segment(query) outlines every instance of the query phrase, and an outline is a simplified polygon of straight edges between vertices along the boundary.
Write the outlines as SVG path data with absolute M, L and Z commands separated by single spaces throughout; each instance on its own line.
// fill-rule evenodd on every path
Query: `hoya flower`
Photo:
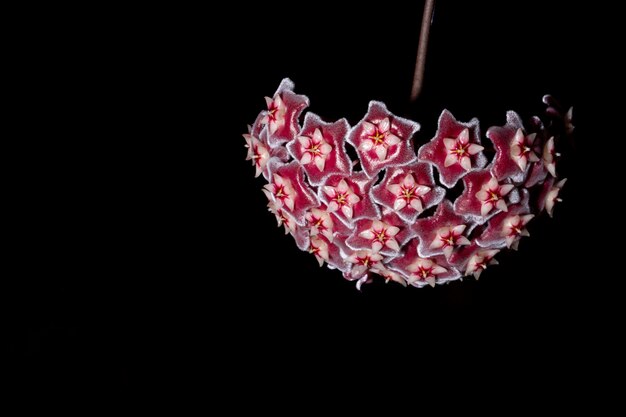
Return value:
M 415 178 L 412 173 L 407 173 L 398 184 L 389 184 L 386 189 L 395 196 L 395 199 L 393 207 L 394 210 L 400 210 L 407 206 L 411 206 L 415 211 L 419 212 L 423 211 L 422 197 L 431 191 L 431 187 L 417 184 Z
M 274 134 L 278 129 L 282 129 L 285 124 L 285 117 L 287 109 L 280 95 L 278 93 L 273 99 L 269 97 L 265 97 L 266 102 L 267 106 L 267 111 L 265 115 L 261 121 L 262 124 L 266 124 L 269 128 L 270 134 Z
M 270 194 L 266 191 L 266 195 L 270 201 L 268 203 L 268 210 L 275 215 L 279 226 L 284 226 L 285 230 L 285 234 L 291 233 L 295 232 L 296 228 L 296 223 L 294 219 L 282 209 L 278 208 Z
M 248 152 L 246 160 L 252 160 L 253 164 L 256 169 L 255 177 L 257 177 L 264 171 L 270 156 L 269 150 L 260 140 L 249 134 L 244 134 L 243 136 L 246 141 Z
M 382 181 L 372 189 L 372 197 L 375 202 L 395 212 L 404 220 L 412 223 L 422 211 L 439 203 L 445 195 L 445 190 L 434 183 L 432 165 L 421 162 L 417 162 L 398 168 L 388 169 Z
M 516 250 L 520 238 L 523 236 L 530 236 L 526 226 L 528 223 L 534 216 L 533 214 L 528 214 L 524 215 L 515 215 L 505 218 L 502 229 L 502 234 L 505 238 L 507 247 L 512 247 Z
M 374 220 L 371 224 L 371 227 L 359 233 L 359 236 L 367 240 L 371 243 L 371 247 L 372 251 L 376 252 L 380 251 L 383 247 L 387 247 L 395 251 L 399 251 L 400 249 L 399 245 L 395 238 L 400 230 L 399 228 L 388 224 L 378 220 Z
M 334 227 L 334 223 L 332 219 L 331 214 L 324 210 L 317 208 L 312 208 L 305 216 L 308 225 L 310 229 L 311 236 L 323 235 L 328 241 L 332 242 L 334 237 L 333 235 Z
M 271 173 L 271 182 L 264 187 L 264 191 L 270 200 L 274 202 L 276 207 L 287 211 L 295 220 L 298 225 L 303 226 L 306 224 L 305 214 L 309 209 L 319 206 L 319 201 L 313 191 L 306 183 L 301 166 L 295 162 L 284 164 L 272 158 L 268 165 L 268 169 Z
M 470 242 L 463 234 L 466 228 L 466 224 L 456 225 L 443 227 L 437 230 L 435 238 L 431 241 L 430 246 L 431 249 L 441 249 L 446 258 L 449 258 L 454 249 L 462 245 L 469 245 Z
M 293 92 L 294 83 L 288 79 L 284 79 L 277 90 L 273 97 L 265 97 L 267 110 L 263 112 L 259 121 L 259 126 L 266 126 L 268 130 L 268 143 L 270 147 L 275 147 L 294 139 L 300 130 L 298 119 L 303 110 L 309 105 L 309 101 L 307 97 L 302 95 L 298 95 Z M 253 130 L 259 128 L 253 127 Z
M 464 215 L 470 215 L 478 224 L 482 224 L 498 211 L 506 211 L 511 198 L 517 197 L 517 193 L 511 194 L 511 191 L 515 188 L 513 184 L 498 181 L 492 174 L 489 169 L 485 169 L 472 172 L 463 178 L 464 190 L 454 203 L 454 209 L 456 213 Z
M 303 155 L 299 162 L 304 165 L 313 163 L 319 171 L 323 171 L 325 166 L 326 161 L 333 148 L 328 142 L 326 142 L 319 128 L 313 132 L 312 137 L 304 136 L 299 136 L 298 141 L 300 144 L 300 148 Z
M 535 162 L 539 161 L 539 158 L 533 149 L 535 142 L 536 134 L 534 133 L 526 135 L 520 127 L 516 132 L 510 150 L 512 158 L 519 167 L 521 171 L 525 171 L 528 164 L 528 162 Z
M 496 151 L 495 159 L 492 165 L 492 172 L 498 181 L 510 178 L 514 183 L 522 182 L 526 176 L 529 163 L 539 161 L 535 148 L 536 134 L 526 134 L 520 118 L 515 112 L 509 111 L 507 114 L 507 123 L 503 126 L 495 126 L 488 129 L 487 136 L 492 142 Z
M 279 209 L 285 206 L 292 211 L 294 210 L 295 202 L 295 191 L 292 186 L 290 180 L 275 173 L 272 178 L 273 180 L 271 183 L 264 186 L 266 194 L 270 200 L 274 202 L 275 207 Z
M 474 143 L 469 143 L 469 128 L 464 128 L 457 138 L 443 138 L 444 145 L 448 153 L 444 161 L 444 167 L 448 167 L 454 164 L 459 164 L 468 172 L 472 167 L 471 156 L 475 155 L 482 151 L 485 147 Z
M 447 269 L 442 267 L 430 259 L 418 258 L 406 269 L 412 273 L 409 279 L 409 283 L 413 284 L 416 281 L 422 281 L 434 287 L 438 276 L 446 273 Z
M 413 135 L 419 130 L 420 124 L 394 115 L 388 111 L 383 102 L 371 101 L 366 115 L 348 134 L 347 141 L 355 147 L 363 170 L 369 177 L 373 177 L 381 170 L 393 166 L 406 165 L 416 159 L 411 140 Z
M 330 176 L 319 189 L 318 194 L 320 198 L 327 206 L 327 211 L 333 213 L 344 223 L 350 227 L 354 221 L 363 218 L 376 218 L 380 216 L 380 211 L 371 200 L 370 195 L 372 185 L 376 178 L 369 178 L 363 173 L 356 173 L 348 177 Z
M 311 184 L 317 186 L 321 184 L 331 175 L 350 175 L 352 171 L 352 164 L 346 152 L 344 139 L 350 127 L 346 119 L 341 119 L 333 123 L 326 123 L 313 113 L 309 112 L 306 115 L 303 127 L 297 137 L 287 144 L 287 148 L 294 159 L 300 162 Z
M 515 186 L 511 184 L 500 184 L 496 178 L 492 176 L 489 181 L 482 186 L 480 191 L 476 192 L 476 198 L 481 202 L 481 215 L 485 216 L 491 212 L 495 208 L 502 211 L 507 211 L 507 204 L 504 198 Z
M 563 179 L 556 183 L 554 178 L 551 178 L 544 183 L 544 184 L 541 192 L 539 196 L 539 211 L 545 209 L 549 216 L 552 217 L 555 204 L 562 201 L 562 199 L 558 197 L 560 192 L 567 180 L 568 179 Z
M 352 264 L 353 264 L 351 272 L 351 275 L 356 278 L 361 276 L 367 272 L 371 268 L 377 267 L 383 259 L 383 256 L 377 253 L 365 250 L 361 250 L 353 253 L 345 259 Z
M 456 214 L 449 200 L 443 200 L 432 217 L 416 220 L 413 229 L 419 239 L 418 253 L 421 257 L 426 258 L 436 255 L 444 254 L 446 258 L 449 258 L 453 251 L 459 247 L 468 244 L 469 242 L 466 236 L 474 225 L 474 223 L 470 218 Z
M 310 241 L 309 253 L 313 254 L 316 258 L 320 266 L 322 266 L 324 262 L 329 262 L 329 247 L 327 242 L 323 239 L 316 236 L 313 236 Z
M 473 256 L 471 256 L 467 264 L 467 267 L 465 271 L 465 275 L 473 275 L 477 279 L 479 278 L 482 272 L 486 269 L 488 265 L 494 265 L 498 264 L 498 261 L 494 259 L 495 255 L 500 251 L 497 249 L 486 249 L 477 251 Z
M 328 211 L 333 212 L 339 210 L 343 213 L 346 218 L 352 219 L 353 215 L 353 208 L 361 199 L 352 189 L 348 184 L 344 178 L 335 186 L 324 186 L 323 190 L 328 200 Z
M 477 119 L 473 119 L 468 123 L 459 123 L 449 111 L 444 110 L 440 116 L 438 123 L 438 129 L 433 139 L 418 150 L 418 159 L 430 163 L 437 167 L 440 175 L 440 182 L 447 187 L 453 187 L 458 180 L 473 170 L 483 168 L 487 162 L 482 152 L 483 147 L 480 143 L 480 134 L 479 123 Z

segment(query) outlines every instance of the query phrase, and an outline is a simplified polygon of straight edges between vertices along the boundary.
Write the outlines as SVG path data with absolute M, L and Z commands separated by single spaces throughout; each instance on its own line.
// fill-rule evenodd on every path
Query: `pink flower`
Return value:
M 297 137 L 287 144 L 287 148 L 294 159 L 300 161 L 311 184 L 317 186 L 321 184 L 331 175 L 338 175 L 349 176 L 352 171 L 352 165 L 345 149 L 345 137 L 350 127 L 346 119 L 341 119 L 333 123 L 326 123 L 313 113 L 309 112 L 306 116 L 302 129 Z
M 388 116 L 378 123 L 363 122 L 363 131 L 365 139 L 361 141 L 359 148 L 364 151 L 374 150 L 375 153 L 380 161 L 386 159 L 389 147 L 399 144 L 402 139 L 390 132 L 390 121 Z
M 360 197 L 349 187 L 345 179 L 342 179 L 337 186 L 324 186 L 323 191 L 326 195 L 328 199 L 328 211 L 333 212 L 339 210 L 343 213 L 346 218 L 352 219 L 353 215 L 353 206 L 360 201 Z
M 314 236 L 311 239 L 309 249 L 309 253 L 314 254 L 320 266 L 322 266 L 324 262 L 329 262 L 329 248 L 327 243 L 322 239 L 318 237 Z
M 268 130 L 268 145 L 273 148 L 294 139 L 300 130 L 298 119 L 303 110 L 309 105 L 309 101 L 307 97 L 302 95 L 296 95 L 293 91 L 294 83 L 288 79 L 283 79 L 273 98 L 265 97 L 267 108 L 258 121 L 259 126 L 253 126 L 253 132 L 259 129 L 260 126 L 266 126 Z
M 417 184 L 412 173 L 408 173 L 399 184 L 389 184 L 386 189 L 395 196 L 395 201 L 393 207 L 394 210 L 400 210 L 408 205 L 418 212 L 423 211 L 423 206 L 421 198 L 427 194 L 432 189 L 428 186 Z
M 296 223 L 294 219 L 284 211 L 277 207 L 268 191 L 266 195 L 270 201 L 268 203 L 268 210 L 275 215 L 279 226 L 283 225 L 285 229 L 285 234 L 291 233 L 295 232 L 296 228 Z
M 268 169 L 271 173 L 271 182 L 264 187 L 264 191 L 270 201 L 273 201 L 278 209 L 286 210 L 295 220 L 298 225 L 302 226 L 306 225 L 305 214 L 309 209 L 319 206 L 320 203 L 312 189 L 307 185 L 304 179 L 302 168 L 297 162 L 292 162 L 288 164 L 284 164 L 272 158 L 268 164 Z
M 443 141 L 448 153 L 444 161 L 444 167 L 448 167 L 454 164 L 460 164 L 468 172 L 472 167 L 472 165 L 470 157 L 477 154 L 483 150 L 484 146 L 469 142 L 469 129 L 465 128 L 461 132 L 457 138 L 444 138 Z
M 332 150 L 332 146 L 325 141 L 320 129 L 316 129 L 312 137 L 303 136 L 297 137 L 301 147 L 301 152 L 303 155 L 299 162 L 302 164 L 307 164 L 314 163 L 320 172 L 324 170 L 325 162 L 328 158 L 328 156 Z
M 442 254 L 449 258 L 453 251 L 460 246 L 467 245 L 470 241 L 463 235 L 470 232 L 475 223 L 468 217 L 462 216 L 455 213 L 449 200 L 443 200 L 432 217 L 417 219 L 412 228 L 418 237 L 419 240 L 418 253 L 420 257 L 426 258 Z
M 419 124 L 415 122 L 394 115 L 388 111 L 383 102 L 370 101 L 368 113 L 348 134 L 347 141 L 355 147 L 363 170 L 369 177 L 373 177 L 381 170 L 393 166 L 406 165 L 416 159 L 412 144 L 411 138 L 419 129 Z
M 377 267 L 383 258 L 380 254 L 365 250 L 361 250 L 353 253 L 345 259 L 353 264 L 351 272 L 351 276 L 355 277 L 360 277 L 367 272 L 370 268 Z
M 525 135 L 521 128 L 516 131 L 511 148 L 511 156 L 522 171 L 525 171 L 527 166 L 528 162 L 536 162 L 540 160 L 533 150 L 536 134 Z
M 305 216 L 307 224 L 310 228 L 310 235 L 313 236 L 322 235 L 331 242 L 333 241 L 333 231 L 334 223 L 330 214 L 326 211 L 316 208 L 312 208 Z
M 551 178 L 545 182 L 539 197 L 539 209 L 541 212 L 544 208 L 551 218 L 552 217 L 555 204 L 562 201 L 558 196 L 560 192 L 567 180 L 568 179 L 563 179 L 555 184 L 555 178 Z
M 509 178 L 514 182 L 519 183 L 523 182 L 527 174 L 528 163 L 540 160 L 535 152 L 535 144 L 536 134 L 525 135 L 524 128 L 519 116 L 515 112 L 509 111 L 507 114 L 507 123 L 503 126 L 495 126 L 488 129 L 487 133 L 487 137 L 493 142 L 496 153 L 494 162 L 492 166 L 492 172 L 498 181 Z
M 435 184 L 432 171 L 432 165 L 421 162 L 418 162 L 401 167 L 388 169 L 381 183 L 372 188 L 372 197 L 375 202 L 395 212 L 405 221 L 412 223 L 422 211 L 439 203 L 444 198 L 445 190 Z
M 387 224 L 378 220 L 374 220 L 370 228 L 360 233 L 359 236 L 370 241 L 372 251 L 377 252 L 381 250 L 385 246 L 395 251 L 401 250 L 395 237 L 400 230 L 398 227 Z
M 473 274 L 477 280 L 480 276 L 482 271 L 486 269 L 488 265 L 494 265 L 499 264 L 497 260 L 493 259 L 498 252 L 499 254 L 499 249 L 483 249 L 474 254 L 469 260 L 466 268 L 465 275 L 469 275 Z
M 279 209 L 285 206 L 290 210 L 293 211 L 295 203 L 295 193 L 289 179 L 284 178 L 277 174 L 273 174 L 273 182 L 264 186 L 267 198 L 274 202 L 275 207 Z
M 481 215 L 485 216 L 495 208 L 502 211 L 507 211 L 507 205 L 504 197 L 514 188 L 514 184 L 500 184 L 496 178 L 492 176 L 490 180 L 482 186 L 481 190 L 476 193 L 476 197 L 481 203 Z
M 464 245 L 469 245 L 470 241 L 463 235 L 467 225 L 461 224 L 460 225 L 448 226 L 441 228 L 436 232 L 436 236 L 430 244 L 430 249 L 441 249 L 446 258 L 449 258 L 455 248 Z
M 418 152 L 418 159 L 436 166 L 440 175 L 440 182 L 447 187 L 453 187 L 458 180 L 473 170 L 483 168 L 487 162 L 482 152 L 483 148 L 480 144 L 480 135 L 478 119 L 473 119 L 468 123 L 459 123 L 449 111 L 444 110 L 440 116 L 438 123 L 438 129 L 433 139 L 421 147 Z
M 369 178 L 363 173 L 355 173 L 348 177 L 332 176 L 326 179 L 324 183 L 319 189 L 318 194 L 320 198 L 327 206 L 327 211 L 333 213 L 345 224 L 351 228 L 354 221 L 364 218 L 379 218 L 380 212 L 371 200 L 370 195 L 371 188 L 376 178 Z
M 519 243 L 519 239 L 523 236 L 530 236 L 527 229 L 525 227 L 527 224 L 534 216 L 533 214 L 528 214 L 526 215 L 515 215 L 505 218 L 502 229 L 502 234 L 505 238 L 507 247 L 516 249 Z
M 412 284 L 416 281 L 423 281 L 434 287 L 438 276 L 447 272 L 447 269 L 440 266 L 430 259 L 418 258 L 406 269 L 412 273 L 409 279 L 409 283 Z
M 264 170 L 270 157 L 270 153 L 267 147 L 258 139 L 249 134 L 244 134 L 243 136 L 247 144 L 248 152 L 246 160 L 252 160 L 254 165 L 256 169 L 255 177 L 258 177 Z
M 285 116 L 287 109 L 281 98 L 279 94 L 277 94 L 274 99 L 269 97 L 265 97 L 266 103 L 268 108 L 266 113 L 264 117 L 261 121 L 262 124 L 266 124 L 269 128 L 270 134 L 274 134 L 278 129 L 282 129 L 285 124 Z

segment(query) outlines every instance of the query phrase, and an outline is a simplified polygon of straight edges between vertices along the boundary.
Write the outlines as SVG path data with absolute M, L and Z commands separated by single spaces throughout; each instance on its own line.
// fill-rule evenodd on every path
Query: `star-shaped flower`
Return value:
M 552 217 L 555 204 L 562 201 L 558 196 L 567 179 L 563 179 L 556 183 L 554 178 L 550 178 L 544 183 L 538 200 L 539 202 L 539 211 L 543 210 L 544 208 L 551 218 Z
M 508 246 L 507 244 L 506 237 L 503 233 L 504 226 L 506 220 L 515 216 L 523 216 L 530 214 L 529 201 L 529 194 L 527 190 L 523 189 L 519 191 L 520 196 L 518 202 L 508 205 L 508 212 L 500 212 L 489 219 L 487 226 L 475 240 L 478 246 L 488 249 L 501 249 Z
M 353 221 L 363 218 L 370 218 L 379 217 L 379 213 L 378 209 L 371 200 L 370 193 L 374 179 L 370 179 L 363 173 L 356 173 L 350 177 L 332 176 L 328 178 L 320 188 L 318 192 L 320 198 L 327 206 L 327 211 L 334 213 L 343 222 L 347 225 L 351 225 Z
M 498 261 L 494 258 L 497 253 L 499 253 L 499 249 L 483 249 L 477 251 L 469 260 L 466 267 L 465 272 L 466 276 L 471 274 L 477 279 L 479 278 L 482 272 L 486 269 L 488 265 L 497 265 Z
M 495 126 L 488 129 L 487 136 L 493 143 L 496 153 L 492 167 L 492 171 L 497 180 L 499 181 L 509 178 L 516 183 L 522 183 L 526 175 L 529 162 L 535 162 L 540 160 L 535 152 L 535 144 L 536 134 L 534 133 L 527 135 L 520 118 L 515 112 L 509 111 L 507 114 L 507 123 L 503 126 Z
M 327 242 L 323 239 L 316 236 L 312 236 L 310 241 L 310 245 L 308 251 L 315 256 L 320 266 L 322 266 L 324 262 L 329 262 L 329 247 Z
M 246 160 L 252 160 L 253 164 L 256 169 L 255 178 L 262 174 L 268 162 L 270 157 L 270 151 L 260 140 L 253 136 L 249 134 L 244 134 L 243 136 L 246 141 L 246 147 L 248 148 L 248 152 Z
M 270 161 L 269 169 L 271 173 L 272 181 L 264 187 L 264 191 L 270 201 L 274 203 L 277 209 L 281 209 L 287 211 L 295 220 L 298 225 L 305 226 L 305 221 L 304 215 L 310 208 L 319 206 L 319 201 L 313 191 L 304 183 L 302 168 L 297 162 L 292 162 L 288 164 L 283 164 L 278 162 Z
M 290 154 L 301 163 L 311 184 L 315 186 L 319 185 L 331 175 L 349 175 L 352 171 L 352 165 L 345 149 L 345 137 L 350 127 L 345 118 L 333 123 L 326 123 L 313 113 L 310 112 L 306 114 L 303 127 L 296 139 L 287 144 Z
M 355 147 L 363 170 L 369 177 L 374 177 L 380 170 L 393 166 L 405 165 L 416 159 L 412 144 L 411 138 L 420 129 L 418 123 L 394 115 L 388 111 L 384 103 L 371 100 L 367 115 L 349 131 L 347 141 Z
M 330 213 L 319 208 L 312 208 L 305 216 L 307 224 L 310 229 L 310 235 L 312 236 L 323 235 L 330 242 L 332 242 L 334 238 L 333 234 L 334 230 L 334 222 Z
M 307 97 L 302 95 L 298 95 L 293 92 L 294 84 L 290 79 L 284 78 L 273 97 L 265 97 L 267 109 L 260 120 L 260 124 L 267 126 L 268 132 L 268 143 L 271 147 L 275 147 L 285 142 L 293 140 L 300 130 L 298 119 L 303 110 L 309 105 L 309 101 Z
M 461 275 L 457 269 L 448 263 L 444 256 L 422 257 L 418 254 L 419 239 L 411 239 L 404 248 L 405 255 L 391 260 L 388 264 L 388 269 L 397 273 L 402 277 L 410 284 L 416 287 L 422 287 L 426 285 L 434 285 L 434 283 L 443 283 L 461 278 Z
M 526 226 L 531 219 L 534 218 L 534 214 L 528 214 L 524 215 L 514 215 L 506 217 L 503 221 L 502 230 L 502 235 L 505 239 L 507 247 L 516 249 L 520 238 L 523 236 L 530 236 Z
M 371 251 L 363 250 L 354 252 L 345 259 L 352 264 L 351 276 L 356 278 L 360 277 L 366 273 L 370 268 L 378 267 L 383 258 L 383 256 L 377 253 Z
M 506 196 L 514 189 L 514 184 L 499 183 L 497 179 L 491 174 L 490 170 L 486 169 L 473 172 L 463 178 L 464 187 L 464 191 L 456 200 L 454 206 L 455 211 L 460 214 L 475 216 L 478 223 L 484 223 L 487 219 L 487 215 L 494 214 L 496 210 L 507 211 L 507 207 Z
M 419 239 L 418 253 L 420 257 L 427 258 L 435 255 L 444 254 L 446 258 L 449 258 L 453 251 L 460 246 L 469 244 L 469 240 L 465 237 L 471 230 L 475 224 L 469 217 L 456 214 L 449 200 L 443 200 L 432 217 L 417 220 L 414 225 L 413 229 Z
M 400 232 L 400 228 L 379 220 L 361 220 L 356 228 L 352 244 L 350 240 L 346 241 L 349 246 L 356 247 L 361 246 L 360 248 L 366 247 L 374 252 L 380 252 L 384 247 L 396 252 L 400 250 L 399 244 L 395 236 Z
M 416 162 L 406 166 L 388 169 L 381 183 L 373 187 L 372 194 L 373 200 L 384 207 L 395 211 L 405 221 L 412 223 L 422 211 L 437 204 L 443 199 L 445 192 L 443 188 L 436 186 L 433 178 L 432 167 L 429 163 Z
M 433 164 L 438 168 L 441 183 L 450 188 L 454 186 L 458 180 L 473 170 L 482 168 L 488 163 L 482 152 L 483 148 L 480 144 L 480 132 L 478 120 L 474 118 L 468 123 L 459 123 L 449 111 L 444 110 L 439 118 L 437 132 L 434 138 L 419 149 L 418 154 L 418 159 Z

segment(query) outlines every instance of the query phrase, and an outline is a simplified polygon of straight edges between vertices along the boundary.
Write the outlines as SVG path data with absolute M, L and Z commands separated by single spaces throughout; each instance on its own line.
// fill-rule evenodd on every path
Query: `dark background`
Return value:
M 126 392 L 216 380 L 227 389 L 246 384 L 263 385 L 270 374 L 285 389 L 300 377 L 321 377 L 333 388 L 375 371 L 411 374 L 415 366 L 503 365 L 510 373 L 535 372 L 564 379 L 592 365 L 579 361 L 574 373 L 569 358 L 581 353 L 583 341 L 604 341 L 603 325 L 615 306 L 610 284 L 598 286 L 597 252 L 588 252 L 593 224 L 585 219 L 589 211 L 590 154 L 594 151 L 583 145 L 595 131 L 599 33 L 587 25 L 598 23 L 593 13 L 565 1 L 437 2 L 428 56 L 425 86 L 416 104 L 408 102 L 423 2 L 407 5 L 395 0 L 377 6 L 339 10 L 331 3 L 306 3 L 301 11 L 292 4 L 260 2 L 228 13 L 208 10 L 132 10 L 117 18 L 88 44 L 88 60 L 81 63 L 89 75 L 70 76 L 80 107 L 84 158 L 59 167 L 65 186 L 53 195 L 67 221 L 41 220 L 48 233 L 40 245 L 55 249 L 40 261 L 48 272 L 7 291 L 8 355 L 15 357 L 16 387 L 91 391 L 100 386 Z M 262 179 L 254 179 L 241 136 L 285 76 L 296 82 L 296 92 L 309 96 L 312 110 L 328 121 L 344 117 L 355 124 L 365 112 L 370 99 L 383 100 L 393 113 L 421 122 L 416 148 L 434 135 L 438 114 L 446 107 L 462 122 L 478 116 L 483 133 L 488 126 L 504 124 L 506 110 L 516 110 L 525 119 L 544 110 L 540 98 L 548 92 L 575 109 L 576 139 L 560 165 L 568 181 L 552 221 L 545 215 L 530 224 L 531 237 L 521 242 L 520 251 L 500 254 L 500 265 L 487 270 L 478 282 L 472 279 L 420 290 L 376 281 L 359 292 L 337 272 L 318 267 L 314 257 L 299 251 L 266 210 Z M 84 188 L 89 191 L 69 208 L 60 203 Z M 59 234 L 72 242 L 59 251 Z M 551 362 L 549 367 L 537 366 L 538 360 Z

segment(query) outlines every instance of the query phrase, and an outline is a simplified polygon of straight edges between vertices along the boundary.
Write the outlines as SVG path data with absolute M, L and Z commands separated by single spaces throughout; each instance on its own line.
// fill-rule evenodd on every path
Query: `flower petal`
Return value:
M 448 167 L 455 164 L 457 161 L 457 157 L 453 154 L 448 154 L 445 159 L 444 162 L 444 167 Z
M 381 160 L 381 161 L 385 159 L 387 155 L 387 148 L 384 146 L 378 146 L 375 148 L 375 152 L 379 160 Z
M 303 164 L 309 164 L 312 160 L 312 158 L 311 153 L 307 152 L 305 152 L 300 160 L 300 163 Z
M 411 200 L 410 206 L 414 209 L 419 212 L 423 211 L 423 205 L 420 199 L 418 198 Z M 404 201 L 403 199 L 402 201 Z
M 474 155 L 484 150 L 484 147 L 480 145 L 476 144 L 471 144 L 468 149 L 468 153 L 471 155 Z
M 461 158 L 460 165 L 467 171 L 469 171 L 471 168 L 471 161 L 469 157 L 468 156 L 464 156 Z
M 394 207 L 393 205 L 394 210 L 400 210 L 404 208 L 407 204 L 405 200 L 401 198 L 397 198 L 394 203 Z
M 443 141 L 444 145 L 446 149 L 451 150 L 455 149 L 457 140 L 450 138 L 444 138 Z

